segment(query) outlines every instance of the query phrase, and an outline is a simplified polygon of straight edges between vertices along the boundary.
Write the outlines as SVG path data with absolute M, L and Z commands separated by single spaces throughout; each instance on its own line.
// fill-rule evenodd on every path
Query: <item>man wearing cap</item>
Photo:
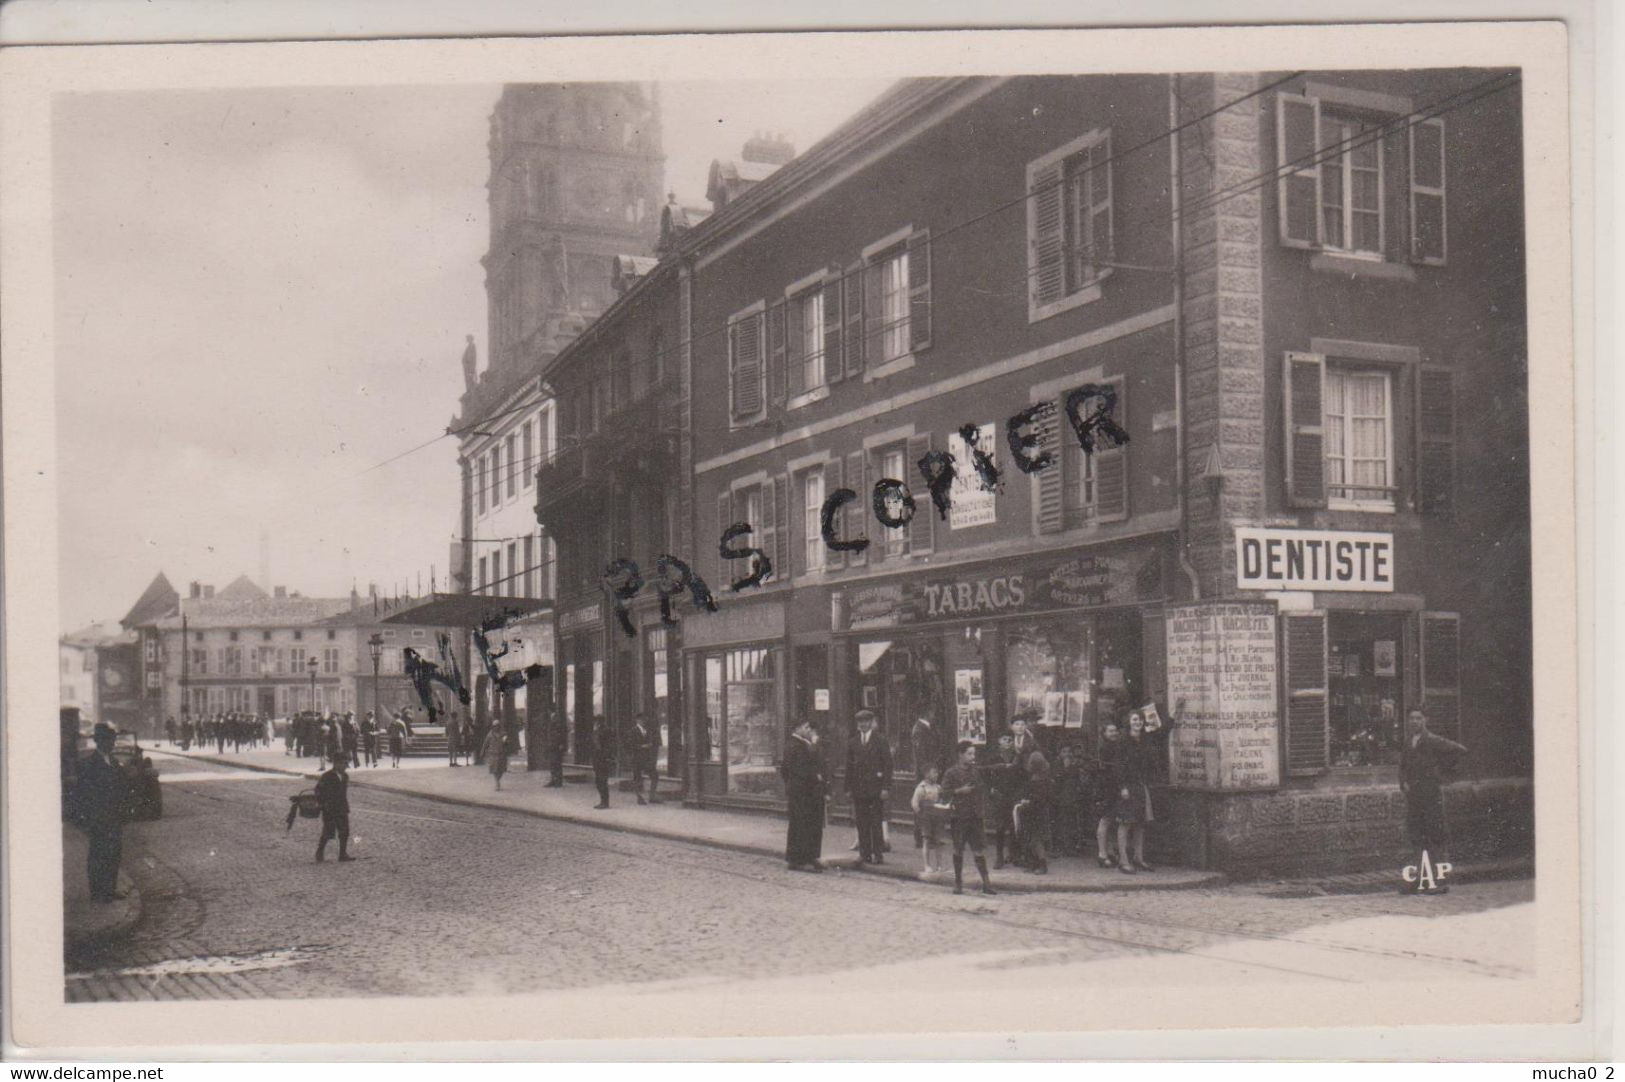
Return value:
M 331 767 L 321 775 L 315 790 L 321 813 L 322 831 L 315 857 L 316 862 L 325 861 L 325 848 L 329 840 L 337 837 L 339 848 L 338 861 L 345 862 L 354 860 L 347 852 L 350 834 L 349 817 L 347 761 L 343 751 L 333 755 Z
M 74 819 L 88 839 L 87 871 L 90 897 L 94 902 L 112 902 L 125 896 L 116 890 L 122 847 L 122 826 L 127 813 L 130 794 L 125 777 L 111 757 L 117 731 L 105 722 L 98 722 L 93 731 L 95 751 L 80 761 L 74 795 Z
M 804 720 L 796 727 L 787 743 L 783 761 L 779 767 L 779 773 L 786 783 L 788 814 L 786 845 L 786 861 L 788 870 L 818 872 L 824 870 L 820 860 L 825 811 L 826 781 L 823 757 L 817 736 L 810 723 Z
M 884 843 L 882 825 L 893 777 L 893 768 L 891 752 L 885 737 L 876 731 L 876 715 L 866 708 L 856 715 L 859 736 L 848 746 L 846 777 L 846 787 L 853 800 L 861 863 L 882 864 Z
M 1440 861 L 1449 862 L 1449 836 L 1441 788 L 1445 777 L 1467 753 L 1465 746 L 1428 731 L 1425 713 L 1419 709 L 1411 709 L 1407 716 L 1404 745 L 1400 767 L 1400 787 L 1406 801 L 1406 827 L 1409 840 L 1418 853 L 1418 866 L 1425 860 L 1436 866 Z M 1446 885 L 1422 887 L 1419 880 L 1401 888 L 1401 893 L 1440 894 L 1449 892 Z

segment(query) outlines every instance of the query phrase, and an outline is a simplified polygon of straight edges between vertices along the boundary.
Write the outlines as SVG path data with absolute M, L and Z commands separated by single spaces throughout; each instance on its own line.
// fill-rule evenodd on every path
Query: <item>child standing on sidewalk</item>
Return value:
M 911 798 L 911 806 L 914 816 L 916 848 L 921 850 L 922 860 L 921 879 L 932 879 L 943 870 L 941 857 L 942 839 L 942 815 L 938 805 L 941 799 L 940 768 L 933 764 L 927 767 Z

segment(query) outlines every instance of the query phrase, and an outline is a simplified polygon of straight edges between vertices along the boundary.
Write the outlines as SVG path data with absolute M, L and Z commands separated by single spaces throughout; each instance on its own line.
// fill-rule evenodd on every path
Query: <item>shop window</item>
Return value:
M 1325 371 L 1324 411 L 1325 483 L 1330 508 L 1394 511 L 1392 395 L 1392 374 L 1385 370 L 1362 370 L 1329 363 Z
M 698 733 L 699 745 L 696 751 L 700 761 L 710 763 L 721 763 L 723 751 L 723 706 L 724 686 L 721 656 L 710 656 L 705 659 L 705 716 Z
M 975 677 L 961 680 L 964 694 L 955 699 L 944 648 L 944 634 L 859 642 L 855 648 L 854 696 L 853 713 L 860 708 L 875 711 L 878 728 L 892 748 L 894 767 L 898 773 L 917 771 L 921 758 L 943 762 L 959 732 L 986 735 L 986 692 L 981 661 L 960 659 L 957 666 Z M 825 734 L 831 738 L 833 762 L 844 762 L 844 748 L 856 731 L 850 721 L 842 731 Z M 932 720 L 932 737 L 927 741 L 916 741 L 915 722 L 922 717 Z
M 723 716 L 725 720 L 730 789 L 742 792 L 774 792 L 781 786 L 776 767 L 782 751 L 782 733 L 778 706 L 777 669 L 777 650 L 763 647 L 728 651 L 724 656 Z
M 1333 613 L 1328 618 L 1329 745 L 1332 767 L 1354 767 L 1397 763 L 1402 736 L 1404 674 L 1401 653 L 1404 617 L 1398 614 Z
M 1024 713 L 1036 716 L 1038 727 L 1082 731 L 1094 721 L 1093 628 L 1087 620 L 1066 619 L 1015 625 L 1006 632 L 1006 678 L 1009 718 Z M 1125 676 L 1118 666 L 1109 683 L 1120 692 Z

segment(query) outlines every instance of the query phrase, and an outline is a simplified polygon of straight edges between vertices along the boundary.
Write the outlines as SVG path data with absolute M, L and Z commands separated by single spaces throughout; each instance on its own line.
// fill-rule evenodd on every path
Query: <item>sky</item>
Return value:
M 486 320 L 481 258 L 487 246 L 488 117 L 500 86 L 243 89 L 68 94 L 55 102 L 53 199 L 61 625 L 64 631 L 122 616 L 160 569 L 183 595 L 192 580 L 222 587 L 241 573 L 261 581 L 261 537 L 265 536 L 270 582 L 310 596 L 340 596 L 374 582 L 387 593 L 443 584 L 459 499 L 454 439 L 446 438 L 379 469 L 378 464 L 442 433 L 457 410 L 464 334 L 474 333 L 484 355 Z M 782 132 L 802 151 L 883 90 L 884 80 L 664 84 L 661 89 L 669 188 L 687 203 L 702 205 L 707 167 L 714 158 L 733 158 L 756 130 Z

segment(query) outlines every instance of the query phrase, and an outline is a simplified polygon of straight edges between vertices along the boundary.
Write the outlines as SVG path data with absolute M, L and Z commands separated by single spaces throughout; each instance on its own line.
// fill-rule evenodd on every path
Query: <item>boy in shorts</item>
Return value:
M 958 762 L 942 777 L 941 795 L 952 803 L 950 823 L 953 847 L 954 894 L 963 894 L 963 853 L 967 846 L 972 850 L 976 866 L 981 878 L 981 893 L 992 896 L 996 893 L 991 886 L 985 856 L 984 818 L 986 799 L 986 788 L 979 775 L 975 764 L 976 746 L 970 741 L 960 741 L 958 745 Z

